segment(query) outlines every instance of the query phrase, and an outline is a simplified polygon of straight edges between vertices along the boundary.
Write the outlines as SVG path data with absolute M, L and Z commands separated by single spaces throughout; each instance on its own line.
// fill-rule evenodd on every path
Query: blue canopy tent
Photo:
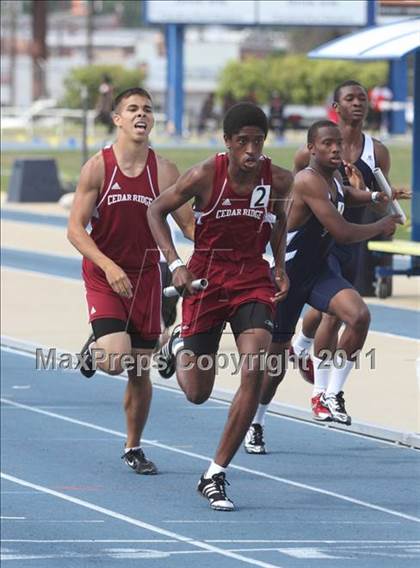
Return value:
M 381 26 L 375 26 L 343 37 L 323 45 L 309 52 L 308 56 L 312 58 L 337 59 L 368 60 L 384 60 L 396 61 L 401 60 L 409 54 L 414 53 L 414 104 L 412 185 L 413 193 L 411 218 L 412 222 L 411 237 L 413 241 L 420 241 L 420 18 L 416 18 Z

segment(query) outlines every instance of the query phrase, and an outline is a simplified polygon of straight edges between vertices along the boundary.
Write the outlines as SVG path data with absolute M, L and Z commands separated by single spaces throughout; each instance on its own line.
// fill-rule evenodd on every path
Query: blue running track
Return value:
M 230 513 L 212 511 L 196 491 L 197 480 L 213 455 L 228 409 L 227 404 L 213 399 L 198 407 L 187 402 L 180 390 L 167 386 L 155 386 L 151 415 L 145 432 L 144 449 L 160 468 L 159 476 L 138 476 L 121 462 L 125 427 L 122 406 L 125 379 L 98 374 L 88 381 L 76 371 L 60 370 L 36 371 L 34 354 L 6 347 L 2 348 L 2 566 L 41 568 L 129 567 L 144 568 L 237 568 L 248 565 L 270 568 L 408 568 L 420 566 L 420 453 L 414 450 L 271 414 L 266 417 L 268 456 L 248 456 L 241 448 L 228 472 L 228 493 L 238 509 Z

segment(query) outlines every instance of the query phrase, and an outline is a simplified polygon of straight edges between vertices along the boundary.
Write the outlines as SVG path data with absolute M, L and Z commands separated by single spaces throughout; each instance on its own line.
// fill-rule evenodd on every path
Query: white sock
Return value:
M 263 405 L 265 404 L 259 404 L 257 411 L 254 418 L 252 422 L 253 424 L 255 423 L 259 424 L 263 426 L 265 422 L 265 414 L 268 408 L 269 404 Z
M 354 366 L 354 361 L 346 361 L 344 365 L 341 369 L 335 366 L 333 366 L 326 394 L 326 396 L 333 394 L 335 395 L 342 391 L 345 383 L 350 373 Z
M 125 454 L 132 450 L 136 450 L 141 448 L 141 446 L 138 446 L 134 447 L 126 447 L 124 451 Z
M 321 359 L 315 356 L 312 357 L 314 368 L 314 383 L 313 396 L 315 396 L 327 390 L 330 380 L 331 366 L 331 362 L 325 362 Z
M 310 338 L 304 335 L 301 331 L 294 339 L 292 342 L 293 349 L 296 354 L 298 356 L 302 354 L 302 352 L 309 352 L 313 343 L 314 339 L 315 338 Z
M 220 466 L 213 461 L 212 461 L 207 471 L 204 475 L 205 480 L 206 479 L 211 479 L 213 475 L 226 471 L 225 467 Z

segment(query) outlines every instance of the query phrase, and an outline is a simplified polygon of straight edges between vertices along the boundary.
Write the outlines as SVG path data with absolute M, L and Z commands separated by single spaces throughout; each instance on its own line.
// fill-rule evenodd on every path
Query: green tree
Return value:
M 245 98 L 250 91 L 255 91 L 259 104 L 264 104 L 268 102 L 273 91 L 278 91 L 284 100 L 289 103 L 310 105 L 323 104 L 339 83 L 351 79 L 359 81 L 367 90 L 379 83 L 386 82 L 388 67 L 387 63 L 362 63 L 343 60 L 332 61 L 308 59 L 305 55 L 297 55 L 273 56 L 263 59 L 248 59 L 244 61 L 233 61 L 227 64 L 220 76 L 217 92 L 221 98 L 230 91 L 239 100 Z
M 266 80 L 267 60 L 249 58 L 243 61 L 233 61 L 228 63 L 221 73 L 218 89 L 218 94 L 222 96 L 228 93 L 232 93 L 235 99 L 244 99 L 250 92 L 254 91 L 258 100 L 266 100 L 270 91 L 270 87 Z
M 144 72 L 137 70 L 129 70 L 117 65 L 93 65 L 83 67 L 73 68 L 64 80 L 65 94 L 61 103 L 68 108 L 82 108 L 81 89 L 82 86 L 86 86 L 88 93 L 88 108 L 94 108 L 98 97 L 98 89 L 103 77 L 105 74 L 111 77 L 116 94 L 121 91 L 131 87 L 141 86 L 144 79 Z

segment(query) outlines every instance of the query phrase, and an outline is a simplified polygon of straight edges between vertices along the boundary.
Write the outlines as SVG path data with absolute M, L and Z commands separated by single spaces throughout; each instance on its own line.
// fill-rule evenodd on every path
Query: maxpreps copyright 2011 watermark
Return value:
M 88 365 L 87 354 L 60 352 L 55 348 L 45 349 L 37 348 L 35 352 L 35 370 L 86 370 L 90 369 L 99 370 L 104 363 L 109 372 L 138 370 L 136 371 L 165 370 L 167 362 L 157 354 L 150 355 L 142 354 L 132 355 L 111 353 L 107 355 L 103 349 L 92 349 L 91 355 L 92 363 Z M 285 358 L 281 355 L 275 354 L 267 354 L 262 350 L 256 354 L 239 354 L 235 352 L 221 352 L 214 355 L 205 354 L 196 356 L 195 362 L 190 360 L 195 354 L 186 348 L 183 352 L 188 357 L 178 358 L 177 365 L 181 370 L 190 370 L 195 366 L 202 371 L 207 371 L 214 368 L 216 373 L 231 368 L 230 375 L 238 375 L 244 367 L 251 371 L 266 371 L 270 374 L 277 375 L 285 369 L 292 368 L 296 369 L 301 368 L 308 370 L 308 360 L 304 358 L 299 360 L 295 355 Z M 319 357 L 321 359 L 320 368 L 332 367 L 342 368 L 346 365 L 348 358 L 345 352 L 339 349 L 333 352 L 325 349 L 320 352 Z M 369 369 L 373 371 L 376 367 L 376 350 L 373 348 L 364 354 L 359 350 L 352 354 L 351 359 L 354 363 L 354 369 L 361 369 L 362 360 L 366 360 Z

